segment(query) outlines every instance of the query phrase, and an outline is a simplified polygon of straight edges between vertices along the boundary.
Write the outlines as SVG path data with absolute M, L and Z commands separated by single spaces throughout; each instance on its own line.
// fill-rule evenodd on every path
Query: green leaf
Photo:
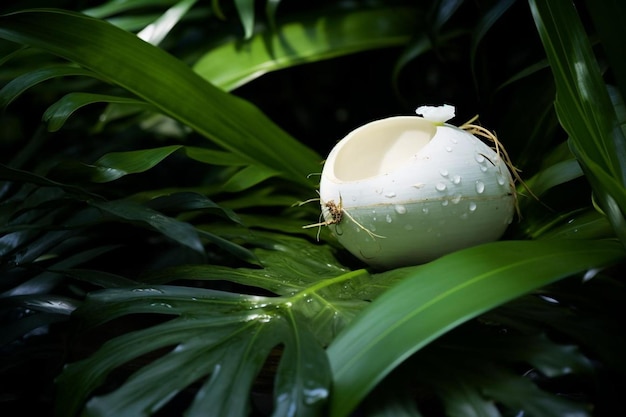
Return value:
M 571 146 L 591 183 L 599 203 L 607 215 L 620 239 L 626 245 L 626 196 L 626 138 L 622 129 L 622 123 L 610 98 L 585 30 L 572 3 L 566 0 L 552 1 L 548 3 L 531 0 L 530 4 L 532 13 L 552 70 L 557 88 L 556 110 L 561 124 L 570 136 Z
M 559 417 L 565 416 L 580 417 L 588 417 L 592 415 L 590 414 L 583 404 L 578 404 L 561 397 L 544 392 L 540 389 L 528 379 L 520 378 L 512 374 L 501 374 L 488 386 L 484 388 L 484 392 L 488 395 L 507 405 L 514 410 L 522 410 L 532 416 Z
M 135 99 L 108 95 L 88 93 L 69 93 L 56 102 L 47 109 L 43 116 L 43 120 L 48 123 L 48 131 L 55 132 L 62 128 L 69 117 L 76 111 L 82 107 L 96 103 L 109 103 L 124 104 L 143 107 L 150 110 L 153 107 Z
M 621 40 L 626 37 L 626 29 L 623 24 L 622 16 L 626 14 L 626 5 L 623 1 L 617 0 L 592 1 L 586 0 L 585 4 L 589 12 L 596 30 L 599 36 L 614 76 L 616 79 L 622 96 L 626 98 L 626 63 L 621 53 L 623 48 Z
M 112 181 L 129 174 L 134 174 L 144 172 L 154 167 L 176 151 L 182 148 L 181 144 L 164 147 L 140 150 L 121 152 L 113 152 L 104 155 L 94 162 L 92 174 L 90 177 L 91 181 L 101 183 Z
M 295 140 L 271 121 L 250 103 L 225 93 L 208 83 L 195 73 L 184 63 L 164 51 L 142 41 L 133 35 L 102 21 L 77 14 L 53 10 L 35 10 L 15 13 L 0 17 L 0 37 L 16 42 L 32 45 L 75 62 L 137 95 L 167 115 L 190 127 L 221 146 L 257 164 L 279 172 L 288 180 L 309 188 L 315 186 L 307 175 L 318 170 L 321 158 L 308 148 Z M 150 62 L 150 69 L 146 72 L 146 62 Z
M 245 190 L 270 178 L 277 176 L 280 173 L 265 167 L 251 165 L 239 171 L 225 182 L 223 186 L 223 190 L 229 192 L 236 192 Z
M 278 24 L 276 30 L 257 33 L 242 46 L 240 41 L 234 40 L 223 44 L 211 50 L 196 62 L 194 69 L 199 75 L 227 91 L 232 90 L 268 72 L 300 64 L 322 60 L 371 49 L 401 45 L 407 42 L 413 33 L 417 22 L 415 9 L 403 7 L 386 7 L 373 9 L 361 8 L 335 11 L 323 16 L 310 16 L 297 21 Z
M 173 28 L 184 16 L 195 3 L 198 0 L 181 0 L 170 8 L 161 16 L 138 33 L 138 37 L 154 45 L 160 44 Z
M 96 74 L 91 71 L 86 70 L 82 68 L 63 65 L 59 65 L 49 67 L 39 68 L 15 78 L 6 84 L 0 91 L 0 108 L 5 108 L 15 99 L 25 91 L 30 88 L 42 82 L 53 78 L 69 76 L 83 76 L 94 77 Z
M 175 193 L 159 196 L 147 202 L 145 206 L 163 212 L 177 212 L 194 211 L 198 210 L 212 212 L 230 220 L 235 223 L 241 224 L 241 220 L 236 213 L 229 209 L 222 207 L 207 197 L 198 193 L 190 192 L 175 192 Z
M 542 170 L 526 182 L 526 186 L 538 197 L 545 193 L 552 188 L 573 180 L 582 176 L 583 173 L 577 160 L 574 158 L 558 162 Z
M 240 19 L 244 29 L 244 38 L 248 39 L 251 37 L 254 30 L 255 16 L 254 4 L 254 0 L 234 0 L 235 5 Z
M 84 10 L 83 13 L 89 16 L 99 18 L 103 18 L 126 12 L 135 11 L 143 8 L 159 6 L 169 6 L 175 4 L 177 0 L 134 0 L 130 2 L 126 0 L 109 0 L 98 6 Z
M 425 265 L 403 269 L 405 279 L 377 299 L 344 330 L 331 344 L 328 349 L 334 382 L 331 410 L 331 416 L 346 416 L 382 378 L 412 354 L 439 336 L 462 323 L 490 309 L 549 283 L 587 269 L 600 267 L 624 259 L 624 248 L 612 241 L 504 241 L 477 246 L 448 255 Z M 385 277 L 385 273 L 373 277 Z
M 98 202 L 90 202 L 91 205 L 109 214 L 121 219 L 146 225 L 172 239 L 200 253 L 204 253 L 204 248 L 199 238 L 198 231 L 190 224 L 164 215 L 159 212 L 133 202 L 121 200 L 116 201 Z
M 93 356 L 68 366 L 60 377 L 60 399 L 57 403 L 59 414 L 74 415 L 87 398 L 113 370 L 149 352 L 163 351 L 159 358 L 143 366 L 115 390 L 108 394 L 94 397 L 87 403 L 86 413 L 98 416 L 152 414 L 161 408 L 177 393 L 194 382 L 201 384 L 186 412 L 189 416 L 205 415 L 209 410 L 217 415 L 247 415 L 250 389 L 255 378 L 267 359 L 278 346 L 283 346 L 277 371 L 274 396 L 278 415 L 317 416 L 329 394 L 330 374 L 324 350 L 312 335 L 302 317 L 281 300 L 193 288 L 155 286 L 124 289 L 113 289 L 92 293 L 77 313 L 89 326 L 134 313 L 174 315 L 175 319 L 120 336 L 104 344 Z

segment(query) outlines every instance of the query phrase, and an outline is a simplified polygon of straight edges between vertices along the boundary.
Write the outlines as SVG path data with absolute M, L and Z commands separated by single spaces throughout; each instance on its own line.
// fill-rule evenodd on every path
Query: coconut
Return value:
M 336 144 L 326 159 L 321 176 L 319 194 L 324 222 L 344 247 L 358 258 L 372 266 L 384 269 L 424 263 L 456 250 L 499 239 L 511 222 L 515 211 L 515 193 L 514 184 L 506 162 L 500 153 L 464 129 L 445 123 L 454 116 L 454 107 L 445 105 L 437 107 L 425 106 L 417 109 L 418 116 L 397 116 L 375 121 L 357 128 Z

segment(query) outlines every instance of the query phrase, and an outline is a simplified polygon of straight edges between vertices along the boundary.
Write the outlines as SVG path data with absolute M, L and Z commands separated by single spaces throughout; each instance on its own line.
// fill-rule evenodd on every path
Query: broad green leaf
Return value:
M 152 286 L 109 290 L 93 293 L 77 313 L 90 327 L 128 314 L 160 314 L 177 316 L 167 322 L 125 334 L 107 342 L 93 356 L 70 365 L 61 376 L 59 410 L 63 414 L 75 414 L 88 397 L 113 370 L 147 353 L 168 348 L 160 358 L 143 366 L 122 385 L 109 394 L 94 397 L 87 403 L 86 412 L 90 415 L 109 415 L 153 413 L 163 406 L 178 392 L 194 382 L 202 383 L 187 411 L 188 415 L 204 415 L 210 410 L 220 415 L 246 415 L 249 393 L 254 379 L 270 354 L 278 345 L 284 348 L 277 371 L 274 397 L 278 415 L 315 416 L 328 398 L 330 375 L 326 355 L 301 318 L 284 300 L 192 288 L 164 286 Z
M 268 31 L 256 34 L 242 46 L 238 40 L 225 43 L 211 50 L 196 62 L 194 69 L 199 75 L 227 91 L 232 90 L 268 72 L 297 65 L 371 49 L 401 45 L 407 42 L 413 34 L 417 22 L 415 9 L 403 7 L 387 7 L 370 9 L 350 9 L 346 11 L 336 11 L 324 16 L 312 16 L 296 21 L 279 24 L 275 31 Z
M 143 107 L 149 110 L 153 107 L 135 99 L 108 95 L 88 93 L 69 93 L 50 106 L 45 112 L 43 116 L 43 120 L 48 123 L 48 131 L 55 132 L 62 128 L 69 117 L 76 111 L 82 107 L 96 103 L 109 103 L 124 104 Z
M 462 323 L 514 298 L 564 277 L 593 268 L 601 267 L 624 259 L 624 249 L 614 241 L 503 241 L 478 246 L 450 254 L 425 265 L 403 269 L 405 279 L 377 299 L 334 340 L 328 349 L 334 382 L 331 410 L 331 416 L 346 416 L 382 378 L 412 354 L 439 336 Z M 384 273 L 372 278 L 384 277 Z
M 187 125 L 221 146 L 247 159 L 277 171 L 286 179 L 312 189 L 314 184 L 307 177 L 308 173 L 318 171 L 321 158 L 308 148 L 293 139 L 250 103 L 225 93 L 205 81 L 181 61 L 161 50 L 140 40 L 131 34 L 102 21 L 77 14 L 53 10 L 35 10 L 10 14 L 0 17 L 0 37 L 13 41 L 34 46 L 70 60 L 121 86 L 154 106 L 165 114 Z M 147 72 L 145 62 L 151 62 Z

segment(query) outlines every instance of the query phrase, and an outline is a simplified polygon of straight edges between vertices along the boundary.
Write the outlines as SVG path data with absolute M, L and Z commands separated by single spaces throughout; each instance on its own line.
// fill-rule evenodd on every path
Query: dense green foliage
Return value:
M 408 1 L 111 0 L 98 3 L 58 1 L 55 9 L 40 9 L 34 0 L 0 8 L 0 284 L 0 408 L 26 414 L 69 416 L 349 416 L 609 416 L 624 412 L 626 284 L 621 269 L 626 258 L 626 110 L 626 67 L 620 54 L 626 30 L 620 20 L 626 10 L 622 1 Z M 342 249 L 326 229 L 303 229 L 318 220 L 316 185 L 324 156 L 342 136 L 365 122 L 397 114 L 411 114 L 419 104 L 455 103 L 457 126 L 479 113 L 481 123 L 497 133 L 526 184 L 519 184 L 519 216 L 501 241 L 461 250 L 426 264 L 386 271 L 370 269 Z

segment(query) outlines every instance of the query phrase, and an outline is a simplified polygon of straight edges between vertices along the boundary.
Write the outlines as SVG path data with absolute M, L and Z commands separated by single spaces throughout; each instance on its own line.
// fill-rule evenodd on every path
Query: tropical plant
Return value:
M 27 1 L 4 9 L 0 18 L 2 102 L 0 149 L 0 243 L 3 409 L 61 416 L 271 415 L 276 416 L 517 416 L 612 415 L 625 408 L 620 394 L 626 386 L 624 322 L 626 288 L 620 272 L 626 253 L 626 143 L 624 139 L 626 70 L 621 54 L 623 2 L 518 1 L 280 1 L 110 0 L 94 6 L 79 2 L 58 2 L 57 9 L 30 9 Z M 425 264 L 383 271 L 366 266 L 339 246 L 327 228 L 302 228 L 318 221 L 319 207 L 314 201 L 323 157 L 344 134 L 370 120 L 410 112 L 420 104 L 456 103 L 459 125 L 479 112 L 481 122 L 497 133 L 524 181 L 518 184 L 519 215 L 502 240 L 457 251 Z

